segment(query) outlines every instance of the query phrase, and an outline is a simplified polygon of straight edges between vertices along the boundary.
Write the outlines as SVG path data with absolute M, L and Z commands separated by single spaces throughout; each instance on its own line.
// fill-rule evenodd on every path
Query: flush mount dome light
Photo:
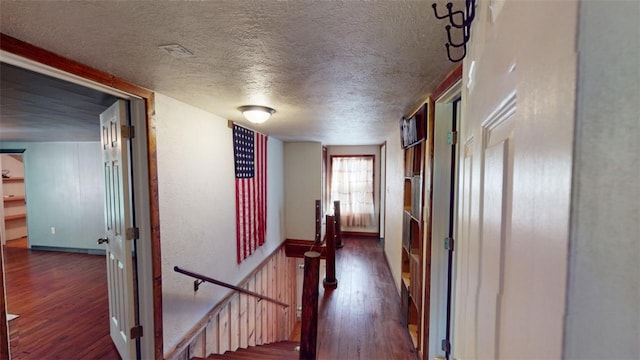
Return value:
M 246 119 L 251 122 L 257 124 L 265 122 L 270 116 L 276 112 L 275 110 L 269 107 L 264 106 L 250 105 L 242 106 L 238 108 L 243 114 Z

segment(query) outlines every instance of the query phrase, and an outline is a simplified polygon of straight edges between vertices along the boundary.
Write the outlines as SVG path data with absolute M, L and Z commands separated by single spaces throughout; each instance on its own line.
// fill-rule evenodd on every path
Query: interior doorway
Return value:
M 155 286 L 153 278 L 152 247 L 155 242 L 151 240 L 153 231 L 150 224 L 151 220 L 149 185 L 147 134 L 144 130 L 138 133 L 139 137 L 131 144 L 132 152 L 131 156 L 138 166 L 131 184 L 138 190 L 134 195 L 136 218 L 136 222 L 139 226 L 140 238 L 145 240 L 145 246 L 139 247 L 137 256 L 139 267 L 136 272 L 149 281 L 143 281 L 138 291 L 141 305 L 140 324 L 148 329 L 148 337 L 141 337 L 138 357 L 151 358 L 158 356 L 154 343 L 162 344 L 161 321 L 160 322 L 160 332 L 155 326 L 155 318 L 161 319 L 161 313 L 156 313 L 157 308 L 153 294 L 159 292 L 161 288 Z M 132 123 L 140 129 L 146 129 L 147 114 L 146 107 L 147 97 L 142 98 L 82 79 L 59 70 L 52 69 L 48 66 L 2 51 L 0 60 L 19 67 L 54 76 L 58 79 L 62 79 L 71 83 L 102 91 L 110 96 L 115 96 L 130 101 Z M 97 114 L 93 125 L 99 138 L 99 122 Z M 153 237 L 159 241 L 159 236 L 157 232 Z M 136 86 L 128 85 L 132 89 L 137 92 Z M 108 326 L 108 322 L 105 318 L 105 326 Z M 97 239 L 91 239 L 94 243 Z M 3 126 L 5 125 L 3 116 Z
M 3 116 L 2 131 L 8 133 L 1 138 L 2 149 L 12 154 L 3 154 L 3 191 L 9 202 L 4 201 L 6 244 L 4 248 L 7 308 L 13 319 L 9 320 L 10 349 L 13 359 L 27 359 L 46 348 L 31 336 L 40 333 L 60 346 L 45 349 L 47 356 L 62 357 L 68 349 L 62 344 L 72 344 L 79 349 L 92 348 L 96 351 L 87 355 L 108 358 L 118 358 L 109 341 L 108 321 L 99 326 L 95 323 L 108 316 L 106 269 L 104 262 L 104 250 L 94 242 L 104 231 L 104 178 L 101 174 L 99 110 L 113 100 L 112 96 L 2 62 Z M 95 309 L 90 313 L 60 311 L 59 303 L 73 303 L 80 309 Z M 88 331 L 103 335 L 95 338 L 83 338 L 78 329 L 86 325 Z M 73 120 L 93 117 L 93 124 Z M 30 217 L 28 204 L 33 204 L 37 210 Z M 61 277 L 51 277 L 55 271 L 65 275 Z M 52 130 L 50 126 L 56 126 L 64 131 Z M 30 130 L 22 132 L 22 123 Z M 48 312 L 40 312 L 40 308 L 48 308 Z M 16 148 L 25 153 L 16 154 Z M 85 135 L 86 129 L 94 134 Z
M 431 269 L 429 342 L 428 359 L 437 358 L 450 359 L 452 348 L 452 328 L 455 321 L 454 307 L 455 295 L 455 268 L 457 217 L 459 195 L 458 186 L 459 147 L 458 140 L 458 133 L 461 122 L 461 81 L 458 81 L 435 101 L 434 138 L 433 216 L 432 221 Z

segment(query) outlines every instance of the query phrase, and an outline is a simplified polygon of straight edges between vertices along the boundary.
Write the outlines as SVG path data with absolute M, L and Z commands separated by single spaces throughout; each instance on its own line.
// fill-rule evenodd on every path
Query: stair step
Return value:
M 231 360 L 235 359 L 242 360 L 253 359 L 270 360 L 276 360 L 299 359 L 299 352 L 295 350 L 299 343 L 291 341 L 284 341 L 280 342 L 246 348 L 241 348 L 235 351 L 228 351 L 223 354 L 211 355 L 205 359 L 224 359 Z

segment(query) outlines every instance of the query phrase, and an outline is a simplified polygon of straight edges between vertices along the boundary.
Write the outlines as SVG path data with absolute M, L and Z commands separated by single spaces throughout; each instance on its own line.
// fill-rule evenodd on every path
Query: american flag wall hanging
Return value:
M 237 258 L 238 264 L 249 256 L 260 246 L 264 244 L 266 235 L 267 171 L 267 136 L 243 127 L 233 124 L 233 136 L 236 194 L 236 219 L 237 241 Z

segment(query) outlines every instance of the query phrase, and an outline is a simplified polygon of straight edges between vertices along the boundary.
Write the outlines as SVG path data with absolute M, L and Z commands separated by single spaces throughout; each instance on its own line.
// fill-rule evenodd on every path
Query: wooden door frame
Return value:
M 133 106 L 132 112 L 138 111 L 140 116 L 144 116 L 146 123 L 145 131 L 140 131 L 146 145 L 133 150 L 134 162 L 147 164 L 141 168 L 136 168 L 138 176 L 131 179 L 136 184 L 148 184 L 148 193 L 141 196 L 146 200 L 146 204 L 136 203 L 144 210 L 148 209 L 148 229 L 140 229 L 141 233 L 147 233 L 150 241 L 150 246 L 146 254 L 141 255 L 148 261 L 149 275 L 142 271 L 143 278 L 138 282 L 145 284 L 151 283 L 151 294 L 145 297 L 141 294 L 141 301 L 153 302 L 153 329 L 145 329 L 146 336 L 151 336 L 152 342 L 145 338 L 146 348 L 151 347 L 155 359 L 163 359 L 162 299 L 160 236 L 157 163 L 155 120 L 153 116 L 155 110 L 154 95 L 152 91 L 127 82 L 112 75 L 60 56 L 47 50 L 40 48 L 4 34 L 0 32 L 0 49 L 2 55 L 6 55 L 26 64 L 32 64 L 39 69 L 48 69 L 52 75 L 67 78 L 72 78 L 82 85 L 90 87 L 96 87 L 135 99 L 140 99 L 139 106 Z M 0 336 L 0 355 L 8 346 L 8 336 Z M 0 282 L 0 305 L 5 304 L 5 293 L 4 282 Z M 0 321 L 0 335 L 4 335 L 4 330 L 7 326 L 6 321 Z M 3 260 L 0 255 L 0 271 L 4 268 Z M 7 312 L 4 306 L 0 310 L 0 315 Z M 140 178 L 144 174 L 146 178 Z

